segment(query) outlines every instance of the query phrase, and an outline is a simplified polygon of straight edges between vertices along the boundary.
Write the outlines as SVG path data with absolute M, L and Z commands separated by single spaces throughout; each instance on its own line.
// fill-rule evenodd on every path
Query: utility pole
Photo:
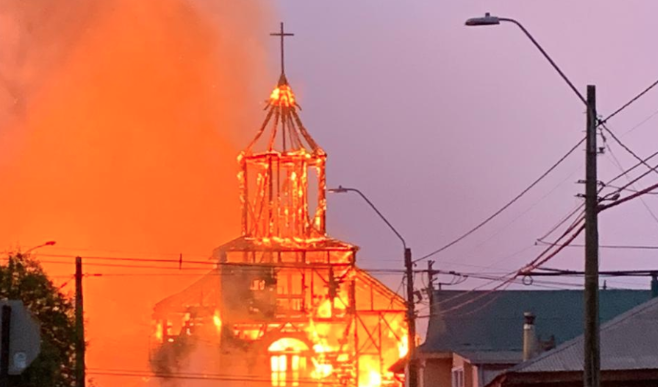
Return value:
M 434 273 L 435 275 L 433 268 L 434 261 L 430 260 L 427 262 L 428 270 L 428 297 L 430 305 L 430 310 L 431 312 L 433 307 L 434 301 Z
M 75 276 L 76 288 L 75 311 L 76 333 L 75 345 L 76 357 L 76 369 L 75 371 L 76 387 L 85 387 L 85 343 L 84 324 L 83 301 L 83 289 L 82 280 L 83 276 L 82 269 L 82 262 L 81 257 L 76 257 L 76 271 Z
M 404 254 L 404 258 L 406 273 L 407 314 L 408 334 L 408 369 L 407 376 L 408 380 L 407 385 L 409 387 L 417 387 L 418 383 L 418 377 L 415 354 L 415 339 L 416 335 L 415 316 L 414 285 L 414 279 L 412 255 L 411 249 L 405 246 Z
M 598 252 L 599 248 L 598 231 L 598 206 L 597 157 L 598 153 L 597 142 L 596 88 L 592 85 L 587 85 L 587 106 L 586 153 L 585 211 L 585 285 L 584 298 L 585 308 L 584 345 L 584 387 L 600 387 L 600 356 L 599 313 L 599 265 Z
M 9 387 L 10 341 L 11 318 L 12 310 L 11 306 L 7 305 L 2 305 L 2 312 L 0 334 L 0 387 Z

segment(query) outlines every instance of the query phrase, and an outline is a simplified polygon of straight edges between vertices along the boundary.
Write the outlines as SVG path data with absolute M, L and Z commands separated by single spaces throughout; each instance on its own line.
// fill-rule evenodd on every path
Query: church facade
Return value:
M 367 272 L 357 266 L 357 247 L 330 237 L 326 229 L 326 153 L 313 139 L 299 116 L 299 107 L 282 66 L 282 74 L 268 100 L 264 120 L 252 141 L 238 157 L 240 194 L 242 208 L 241 235 L 213 250 L 214 268 L 187 288 L 159 302 L 154 308 L 155 343 L 152 355 L 152 365 L 157 375 L 169 375 L 191 369 L 225 385 L 314 386 L 399 386 L 403 382 L 387 369 L 406 354 L 405 301 Z

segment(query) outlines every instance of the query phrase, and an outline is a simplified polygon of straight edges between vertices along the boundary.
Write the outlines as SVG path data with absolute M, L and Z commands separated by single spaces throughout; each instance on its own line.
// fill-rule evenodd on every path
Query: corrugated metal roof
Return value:
M 623 314 L 601 326 L 600 338 L 601 342 L 601 369 L 605 371 L 622 370 L 658 369 L 658 299 L 654 299 Z M 523 373 L 530 372 L 583 371 L 583 336 L 580 336 L 559 346 L 553 350 L 545 353 L 529 361 L 520 364 L 509 371 L 511 372 Z
M 539 290 L 507 290 L 494 292 L 482 291 L 435 291 L 426 341 L 419 349 L 423 352 L 496 351 L 522 351 L 522 329 L 524 312 L 533 312 L 536 316 L 536 330 L 542 340 L 548 340 L 553 334 L 557 345 L 583 334 L 583 290 L 559 290 L 555 291 Z M 651 295 L 649 290 L 610 290 L 600 291 L 600 315 L 603 323 L 649 300 Z

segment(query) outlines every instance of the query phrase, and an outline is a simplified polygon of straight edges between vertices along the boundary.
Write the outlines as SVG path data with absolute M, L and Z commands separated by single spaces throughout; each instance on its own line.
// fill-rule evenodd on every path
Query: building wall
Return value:
M 427 359 L 423 360 L 424 366 L 422 370 L 421 383 L 421 387 L 452 387 L 451 380 L 452 358 L 447 358 L 443 359 Z
M 513 366 L 513 364 L 479 365 L 474 365 L 470 363 L 469 359 L 464 358 L 457 354 L 452 354 L 450 358 L 446 353 L 446 358 L 432 358 L 424 359 L 421 363 L 421 373 L 420 377 L 421 383 L 420 387 L 453 387 L 453 370 L 461 368 L 464 373 L 464 387 L 483 387 L 493 380 L 497 375 Z
M 452 370 L 461 369 L 463 370 L 464 379 L 463 382 L 463 387 L 478 387 L 473 383 L 478 379 L 474 377 L 474 373 L 476 369 L 468 360 L 456 354 L 453 354 L 451 372 L 451 380 L 452 378 Z

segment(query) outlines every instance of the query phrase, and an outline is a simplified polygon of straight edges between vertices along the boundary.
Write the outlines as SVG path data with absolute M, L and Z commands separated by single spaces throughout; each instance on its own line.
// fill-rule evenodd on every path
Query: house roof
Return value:
M 638 306 L 602 325 L 600 333 L 601 357 L 601 371 L 608 371 L 658 369 L 658 314 L 658 298 Z M 509 371 L 514 373 L 546 372 L 583 371 L 583 337 L 582 335 L 561 345 L 554 349 L 528 361 L 520 364 Z
M 481 365 L 510 365 L 517 364 L 522 361 L 523 355 L 522 351 L 460 351 L 456 353 L 467 360 L 472 364 Z
M 434 291 L 434 300 L 425 343 L 418 349 L 424 353 L 445 352 L 522 351 L 522 329 L 524 312 L 533 312 L 537 317 L 535 321 L 537 333 L 543 341 L 553 336 L 557 345 L 561 344 L 582 334 L 583 298 L 583 290 L 558 290 L 554 291 L 540 290 L 474 291 L 440 291 Z M 600 315 L 603 323 L 649 300 L 652 296 L 649 290 L 611 290 L 600 291 Z

